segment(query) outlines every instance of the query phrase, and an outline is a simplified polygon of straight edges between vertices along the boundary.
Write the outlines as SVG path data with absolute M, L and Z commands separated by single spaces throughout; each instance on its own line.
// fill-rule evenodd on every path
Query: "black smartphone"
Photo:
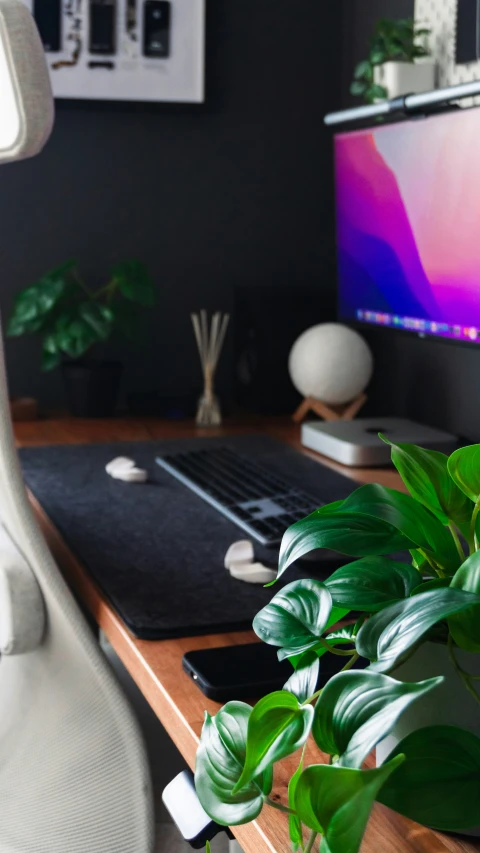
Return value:
M 61 0 L 35 0 L 33 8 L 33 14 L 45 51 L 52 52 L 59 52 L 61 48 Z
M 89 11 L 90 15 L 89 38 L 89 51 L 93 54 L 111 55 L 116 53 L 116 40 L 115 36 L 116 22 L 116 0 L 90 0 Z
M 170 54 L 171 3 L 170 0 L 145 0 L 143 10 L 143 52 L 144 56 L 154 58 L 167 58 Z

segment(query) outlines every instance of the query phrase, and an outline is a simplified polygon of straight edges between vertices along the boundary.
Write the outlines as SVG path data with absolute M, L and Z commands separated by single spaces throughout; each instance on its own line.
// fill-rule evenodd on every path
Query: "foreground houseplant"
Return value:
M 392 458 L 410 494 L 374 485 L 361 486 L 346 500 L 323 507 L 285 532 L 280 554 L 279 577 L 297 559 L 318 548 L 328 548 L 359 559 L 334 572 L 327 581 L 301 580 L 285 586 L 254 619 L 254 630 L 262 640 L 279 648 L 278 657 L 292 662 L 293 673 L 283 690 L 265 697 L 253 708 L 242 702 L 230 702 L 214 717 L 206 716 L 197 757 L 196 788 L 203 807 L 217 823 L 233 826 L 253 821 L 266 806 L 287 812 L 293 851 L 312 851 L 319 836 L 321 853 L 358 853 L 373 803 L 379 801 L 410 818 L 442 831 L 469 831 L 480 825 L 480 737 L 456 725 L 428 725 L 410 732 L 376 768 L 365 769 L 364 762 L 376 745 L 392 733 L 405 711 L 442 687 L 442 675 L 412 683 L 397 680 L 395 671 L 427 643 L 445 647 L 458 677 L 459 711 L 462 704 L 462 689 L 477 705 L 480 725 L 479 675 L 464 670 L 457 661 L 461 651 L 480 654 L 480 444 L 458 450 L 450 457 L 410 445 L 392 445 Z M 298 767 L 288 786 L 288 805 L 271 800 L 274 763 L 298 751 Z M 316 689 L 321 658 L 326 652 L 345 657 L 345 667 L 321 691 Z M 305 746 L 310 736 L 329 762 L 305 766 Z M 412 562 L 397 562 L 383 555 L 409 550 Z M 339 630 L 333 626 L 355 610 L 357 619 Z M 354 669 L 360 658 L 368 668 Z
M 433 61 L 429 60 L 430 53 L 426 45 L 426 40 L 431 33 L 430 29 L 416 26 L 413 19 L 392 20 L 388 19 L 380 19 L 377 23 L 371 40 L 368 58 L 357 65 L 350 91 L 352 95 L 361 97 L 368 103 L 405 94 L 433 89 L 435 84 L 435 67 Z
M 37 282 L 24 289 L 16 298 L 7 329 L 9 335 L 39 334 L 42 339 L 42 368 L 47 371 L 62 366 L 69 406 L 73 414 L 83 416 L 99 416 L 112 414 L 116 403 L 122 371 L 120 362 L 85 359 L 85 355 L 97 344 L 107 341 L 116 331 L 130 338 L 135 338 L 138 308 L 150 306 L 155 303 L 155 290 L 153 282 L 144 265 L 136 260 L 118 263 L 111 271 L 108 282 L 94 291 L 82 279 L 75 262 L 69 262 L 47 273 Z

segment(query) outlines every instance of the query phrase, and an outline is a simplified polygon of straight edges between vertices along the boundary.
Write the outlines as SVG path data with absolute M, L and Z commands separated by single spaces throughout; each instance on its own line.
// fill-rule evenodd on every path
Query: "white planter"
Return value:
M 412 63 L 397 61 L 388 62 L 374 67 L 374 83 L 386 87 L 389 99 L 412 93 L 421 93 L 435 89 L 436 79 L 436 65 L 432 59 L 426 58 Z
M 466 689 L 451 663 L 446 646 L 433 643 L 424 643 L 410 659 L 391 674 L 395 678 L 404 682 L 417 682 L 436 676 L 443 675 L 445 679 L 444 683 L 413 703 L 402 716 L 391 735 L 378 744 L 376 752 L 378 765 L 382 764 L 391 752 L 403 738 L 417 729 L 432 725 L 451 725 L 468 730 L 480 737 L 480 707 Z M 456 650 L 456 658 L 464 670 L 474 675 L 480 675 L 480 654 L 473 654 Z M 480 826 L 473 830 L 464 833 L 480 838 Z M 480 682 L 473 682 L 476 688 L 480 696 Z

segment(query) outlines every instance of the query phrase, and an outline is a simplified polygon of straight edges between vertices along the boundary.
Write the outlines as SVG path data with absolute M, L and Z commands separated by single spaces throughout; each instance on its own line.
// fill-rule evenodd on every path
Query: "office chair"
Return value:
M 146 755 L 138 725 L 96 641 L 66 585 L 42 537 L 28 499 L 16 452 L 10 414 L 2 340 L 0 336 L 0 654 L 0 853 L 151 853 L 154 843 L 153 797 Z M 43 50 L 31 14 L 19 0 L 0 0 L 0 161 L 16 160 L 39 153 L 48 138 L 53 122 L 53 103 Z

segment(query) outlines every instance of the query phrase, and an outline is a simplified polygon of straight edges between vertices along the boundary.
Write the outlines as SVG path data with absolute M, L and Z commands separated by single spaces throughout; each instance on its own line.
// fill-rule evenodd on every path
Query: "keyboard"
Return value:
M 158 465 L 262 544 L 273 547 L 279 544 L 286 529 L 318 508 L 322 503 L 319 499 L 293 486 L 272 473 L 269 469 L 226 447 L 219 447 L 202 450 L 176 453 L 157 457 Z

